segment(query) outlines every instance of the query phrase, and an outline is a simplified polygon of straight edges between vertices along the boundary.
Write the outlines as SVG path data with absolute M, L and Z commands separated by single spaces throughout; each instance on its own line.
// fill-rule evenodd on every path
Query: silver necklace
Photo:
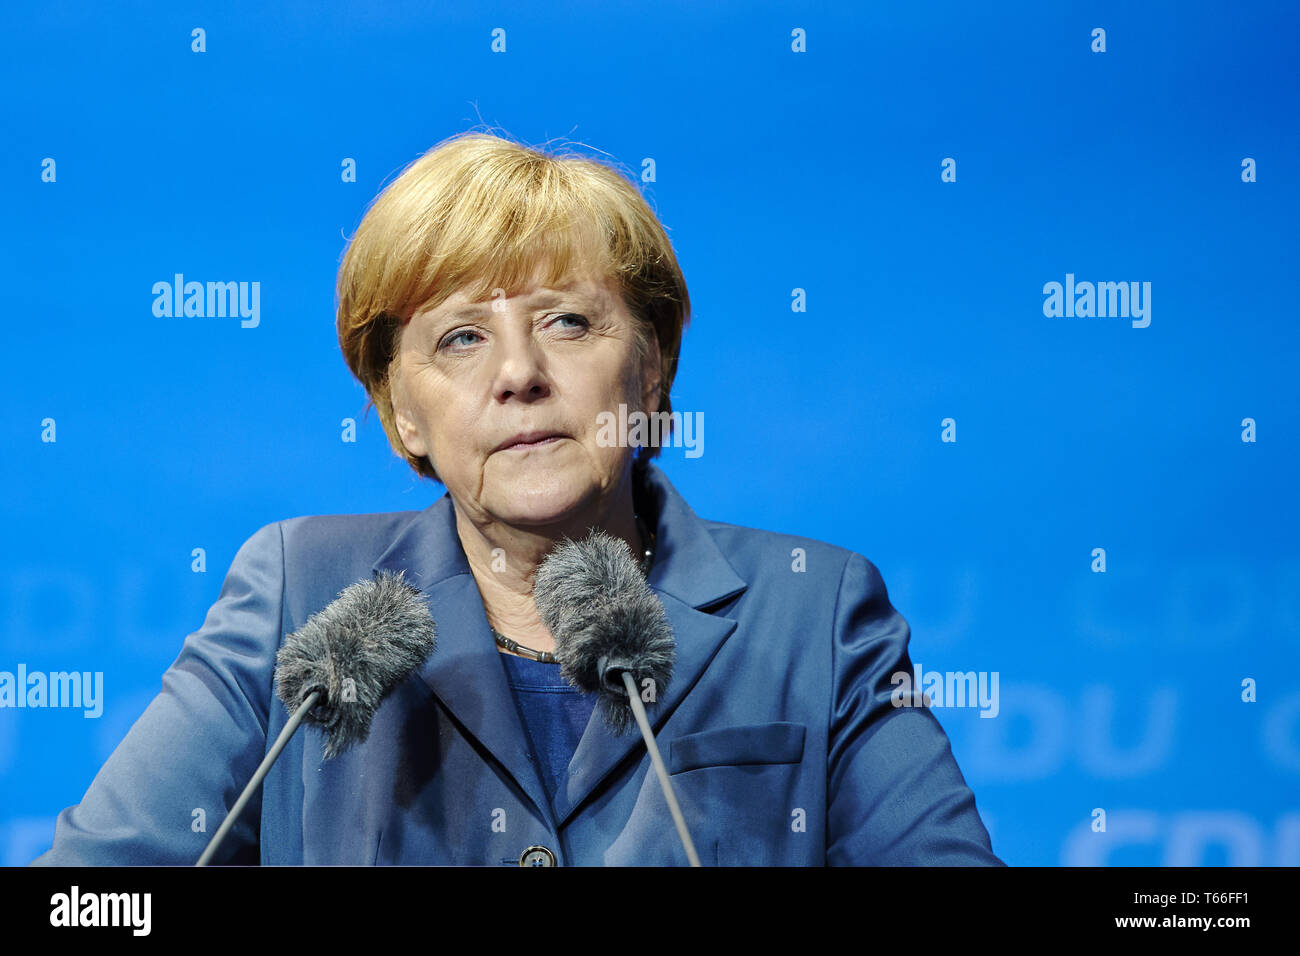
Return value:
M 518 653 L 543 663 L 559 663 L 558 659 L 552 651 L 540 651 L 526 647 L 507 637 L 489 625 L 495 641 L 499 646 L 514 653 Z M 653 562 L 655 547 L 655 536 L 640 515 L 633 514 L 643 542 L 646 544 L 641 564 L 642 573 L 648 576 Z

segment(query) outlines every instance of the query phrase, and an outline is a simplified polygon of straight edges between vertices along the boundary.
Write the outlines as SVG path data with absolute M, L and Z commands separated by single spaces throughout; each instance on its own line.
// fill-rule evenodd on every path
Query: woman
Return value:
M 427 662 L 383 700 L 365 743 L 329 761 L 315 727 L 296 734 L 224 845 L 216 863 L 682 864 L 687 861 L 640 736 L 613 734 L 593 711 L 592 699 L 565 684 L 532 595 L 533 571 L 558 542 L 600 527 L 637 555 L 674 631 L 673 679 L 645 706 L 703 864 L 999 864 L 943 731 L 927 708 L 893 708 L 891 674 L 910 671 L 907 624 L 891 605 L 877 568 L 859 555 L 816 541 L 700 520 L 651 461 L 659 447 L 619 447 L 600 428 L 609 413 L 667 413 L 689 299 L 671 244 L 638 191 L 616 171 L 578 156 L 552 156 L 482 133 L 445 141 L 407 168 L 373 203 L 345 254 L 339 276 L 338 329 L 343 355 L 375 405 L 391 445 L 419 475 L 444 483 L 448 493 L 423 512 L 293 518 L 263 527 L 240 548 L 217 603 L 164 678 L 164 688 L 96 778 L 82 803 L 61 813 L 45 863 L 183 863 L 195 861 L 289 715 L 273 691 L 275 654 L 284 639 L 349 584 L 385 570 L 402 572 L 428 599 L 438 644 Z

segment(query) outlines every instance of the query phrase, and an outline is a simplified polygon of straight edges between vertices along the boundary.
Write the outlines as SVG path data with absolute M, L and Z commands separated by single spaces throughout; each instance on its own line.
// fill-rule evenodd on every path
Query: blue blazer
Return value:
M 324 734 L 308 724 L 298 729 L 213 862 L 241 864 L 401 864 L 518 865 L 528 847 L 546 847 L 528 858 L 563 865 L 684 865 L 687 861 L 640 733 L 614 736 L 594 711 L 552 804 L 548 800 L 456 530 L 452 499 L 447 494 L 421 512 L 296 517 L 263 526 L 242 545 L 201 628 L 187 637 L 156 696 L 95 777 L 81 802 L 59 813 L 52 848 L 33 862 L 52 865 L 193 864 L 289 718 L 272 685 L 280 642 L 354 581 L 399 568 L 426 595 L 437 632 L 436 650 L 378 707 L 367 742 L 332 760 L 323 760 Z M 911 670 L 908 623 L 892 606 L 878 568 L 860 555 L 822 542 L 699 519 L 655 465 L 646 467 L 642 503 L 657 527 L 657 551 L 648 583 L 661 599 L 675 635 L 676 657 L 672 683 L 646 709 L 703 865 L 1000 864 L 944 732 L 929 709 L 892 707 L 890 674 Z

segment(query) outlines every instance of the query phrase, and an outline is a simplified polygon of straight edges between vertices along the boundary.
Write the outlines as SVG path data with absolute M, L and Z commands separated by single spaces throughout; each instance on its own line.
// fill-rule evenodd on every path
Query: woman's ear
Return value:
M 395 369 L 390 384 L 390 399 L 392 403 L 395 423 L 399 436 L 407 451 L 416 458 L 429 455 L 428 445 L 424 438 L 420 427 L 410 410 L 405 390 L 399 373 Z
M 660 393 L 661 375 L 661 358 L 657 342 L 652 342 L 643 367 L 642 376 L 642 408 L 650 414 L 654 414 L 660 410 L 662 402 Z

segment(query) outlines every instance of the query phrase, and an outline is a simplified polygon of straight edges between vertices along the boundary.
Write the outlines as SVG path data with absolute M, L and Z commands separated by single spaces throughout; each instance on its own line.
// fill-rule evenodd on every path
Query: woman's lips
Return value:
M 557 442 L 566 436 L 556 434 L 552 434 L 526 441 L 514 441 L 498 449 L 503 451 L 524 450 L 540 448 Z

